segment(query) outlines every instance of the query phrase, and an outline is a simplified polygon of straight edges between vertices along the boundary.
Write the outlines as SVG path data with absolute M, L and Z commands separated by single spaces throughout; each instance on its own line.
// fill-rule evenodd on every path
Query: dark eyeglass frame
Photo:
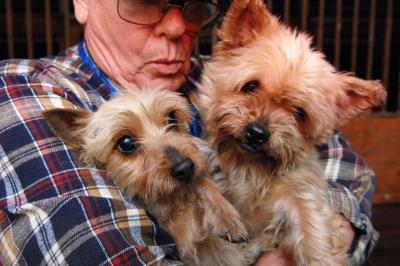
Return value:
M 123 20 L 129 23 L 137 25 L 146 26 L 151 26 L 156 24 L 160 22 L 170 7 L 174 7 L 180 9 L 181 12 L 188 5 L 192 3 L 197 3 L 197 2 L 209 4 L 214 6 L 217 12 L 214 18 L 212 19 L 206 24 L 200 28 L 200 31 L 194 31 L 187 29 L 185 30 L 191 33 L 197 34 L 205 31 L 212 27 L 218 19 L 221 12 L 217 4 L 211 1 L 196 0 L 192 0 L 186 1 L 182 4 L 178 4 L 172 3 L 169 2 L 176 2 L 174 1 L 167 1 L 165 6 L 161 9 L 161 14 L 160 18 L 156 21 L 152 23 L 140 23 L 131 21 L 123 17 L 120 12 L 120 0 L 118 0 L 117 5 L 117 12 L 119 17 Z

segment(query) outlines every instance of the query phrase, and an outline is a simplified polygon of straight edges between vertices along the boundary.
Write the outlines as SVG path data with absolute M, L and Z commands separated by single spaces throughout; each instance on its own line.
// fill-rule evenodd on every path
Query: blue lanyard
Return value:
M 101 71 L 97 68 L 88 55 L 84 47 L 84 40 L 79 43 L 78 51 L 81 58 L 84 62 L 92 71 L 94 73 L 105 83 L 109 90 L 111 94 L 117 94 L 118 92 L 115 88 Z M 192 127 L 192 134 L 197 137 L 199 137 L 199 125 L 197 119 L 197 111 L 193 105 L 191 105 Z
M 200 137 L 199 126 L 197 119 L 197 111 L 193 105 L 191 105 L 191 109 L 192 125 L 192 134 L 196 137 Z
M 81 41 L 78 48 L 78 51 L 81 58 L 84 62 L 92 71 L 94 73 L 105 83 L 109 90 L 111 94 L 117 94 L 118 92 L 115 88 L 106 77 L 95 65 L 89 57 L 85 49 L 84 48 L 84 41 Z

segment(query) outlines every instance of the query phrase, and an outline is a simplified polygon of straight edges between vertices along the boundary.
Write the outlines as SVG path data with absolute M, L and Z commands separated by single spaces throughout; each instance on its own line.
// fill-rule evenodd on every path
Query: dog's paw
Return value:
M 220 237 L 230 242 L 235 243 L 240 243 L 248 241 L 248 233 L 246 228 L 244 224 L 240 221 L 240 216 L 235 214 L 236 215 L 229 215 L 221 217 L 220 222 L 216 224 L 214 224 L 214 233 Z
M 248 242 L 248 237 L 246 236 L 238 236 L 237 238 L 233 238 L 228 234 L 219 234 L 221 235 L 217 235 L 221 238 L 232 243 L 239 243 Z
M 242 223 L 240 215 L 236 209 L 221 195 L 213 182 L 207 179 L 205 180 L 200 192 L 201 204 L 205 212 L 203 218 L 211 230 L 213 235 L 219 236 L 231 242 L 244 242 L 248 237 L 248 233 L 244 224 Z

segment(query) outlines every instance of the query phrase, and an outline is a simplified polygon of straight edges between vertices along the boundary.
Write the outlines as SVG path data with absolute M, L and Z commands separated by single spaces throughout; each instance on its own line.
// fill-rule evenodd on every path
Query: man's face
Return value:
M 129 23 L 120 18 L 117 11 L 117 0 L 75 0 L 75 8 L 86 8 L 86 21 L 77 17 L 80 22 L 85 25 L 85 38 L 90 54 L 103 71 L 125 88 L 132 89 L 145 87 L 177 90 L 185 80 L 190 68 L 190 57 L 193 45 L 194 36 L 186 32 L 185 24 L 178 8 L 170 8 L 159 23 L 151 26 L 142 26 Z M 86 5 L 78 5 L 80 1 L 86 2 Z

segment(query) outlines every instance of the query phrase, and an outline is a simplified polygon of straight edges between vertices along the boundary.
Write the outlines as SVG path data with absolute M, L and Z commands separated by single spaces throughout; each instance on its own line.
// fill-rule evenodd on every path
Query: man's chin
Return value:
M 174 91 L 176 91 L 181 87 L 185 80 L 185 76 L 181 74 L 177 75 L 167 75 L 155 78 L 150 83 L 152 88 L 157 89 L 164 89 Z
M 149 89 L 158 89 L 176 91 L 181 87 L 184 82 L 186 78 L 182 73 L 180 73 L 173 75 L 155 75 L 157 74 L 141 76 L 136 76 L 135 79 L 130 82 L 125 84 L 120 84 L 127 89 L 139 90 L 144 88 Z

